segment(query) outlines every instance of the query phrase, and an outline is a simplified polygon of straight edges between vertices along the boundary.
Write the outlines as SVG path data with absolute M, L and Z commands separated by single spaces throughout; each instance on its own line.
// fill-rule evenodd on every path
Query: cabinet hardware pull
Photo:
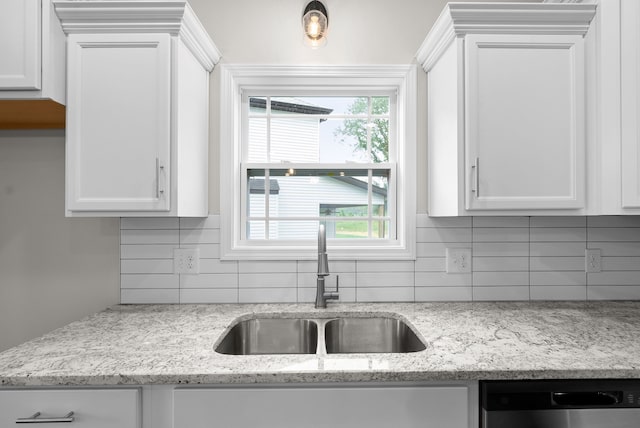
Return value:
M 471 167 L 474 172 L 472 191 L 472 193 L 475 193 L 477 199 L 480 195 L 479 188 L 479 159 L 477 156 L 475 159 L 475 164 Z
M 161 172 L 164 172 L 164 166 L 160 165 L 160 162 L 158 157 L 156 157 L 156 167 L 155 171 L 156 175 L 155 179 L 156 183 L 156 198 L 159 199 L 160 195 L 164 193 L 164 190 L 160 188 L 160 178 Z
M 42 413 L 38 412 L 34 413 L 33 415 L 27 418 L 20 418 L 16 419 L 16 424 L 30 423 L 70 423 L 74 421 L 74 412 L 72 411 L 61 417 L 40 417 Z

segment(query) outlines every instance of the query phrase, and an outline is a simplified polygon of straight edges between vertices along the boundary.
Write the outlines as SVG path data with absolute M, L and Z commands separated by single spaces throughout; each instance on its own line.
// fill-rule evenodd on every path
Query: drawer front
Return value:
M 67 425 L 73 428 L 140 428 L 140 389 L 84 390 L 75 389 L 73 390 L 8 390 L 0 391 L 0 427 L 25 426 L 34 426 L 43 427 L 50 426 L 63 427 Z M 62 418 L 59 422 L 39 422 L 35 424 L 16 424 L 17 419 L 30 418 L 37 412 L 41 413 L 35 420 Z M 63 418 L 72 411 L 72 420 Z
M 438 386 L 438 387 L 295 387 L 176 389 L 174 393 L 174 428 L 296 428 L 303 427 L 326 428 L 470 428 L 471 412 L 468 405 L 470 390 L 465 386 Z

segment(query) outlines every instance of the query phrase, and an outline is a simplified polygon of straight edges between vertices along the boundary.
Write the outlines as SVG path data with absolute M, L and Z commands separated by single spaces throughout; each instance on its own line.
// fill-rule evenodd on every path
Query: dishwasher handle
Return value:
M 582 391 L 578 392 L 552 392 L 552 402 L 554 405 L 565 406 L 613 406 L 622 402 L 622 392 L 618 391 Z

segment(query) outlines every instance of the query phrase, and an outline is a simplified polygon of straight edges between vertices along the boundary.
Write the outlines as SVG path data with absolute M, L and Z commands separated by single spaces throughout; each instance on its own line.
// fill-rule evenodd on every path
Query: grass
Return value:
M 341 221 L 336 223 L 336 238 L 349 239 L 364 238 L 368 238 L 368 223 L 364 221 Z M 373 232 L 372 234 L 374 238 L 379 238 L 380 222 L 372 222 Z

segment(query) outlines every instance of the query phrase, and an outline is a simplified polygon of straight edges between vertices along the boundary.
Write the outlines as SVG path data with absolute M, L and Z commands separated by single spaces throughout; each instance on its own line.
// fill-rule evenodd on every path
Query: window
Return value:
M 353 67 L 270 67 L 226 65 L 222 67 L 221 142 L 221 257 L 239 259 L 316 259 L 318 224 L 325 224 L 331 258 L 364 259 L 414 258 L 415 248 L 415 66 Z

